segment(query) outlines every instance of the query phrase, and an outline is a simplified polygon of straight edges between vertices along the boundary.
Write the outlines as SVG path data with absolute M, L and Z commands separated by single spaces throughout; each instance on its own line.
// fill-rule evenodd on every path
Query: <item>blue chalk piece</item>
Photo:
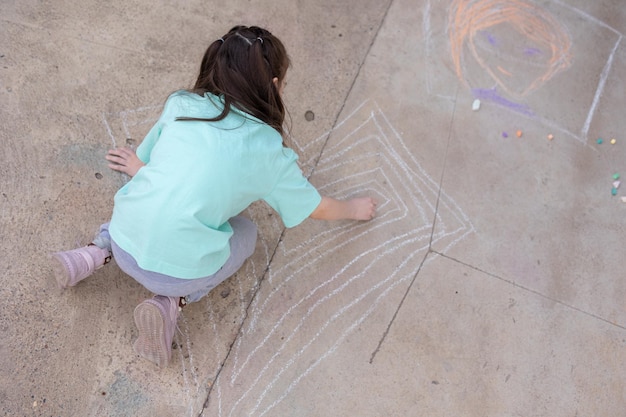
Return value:
M 612 188 L 611 193 L 613 196 L 617 195 L 617 190 L 618 192 L 617 188 L 613 187 L 615 188 Z
M 598 138 L 597 140 L 597 144 L 601 144 L 603 143 L 603 139 L 602 138 Z

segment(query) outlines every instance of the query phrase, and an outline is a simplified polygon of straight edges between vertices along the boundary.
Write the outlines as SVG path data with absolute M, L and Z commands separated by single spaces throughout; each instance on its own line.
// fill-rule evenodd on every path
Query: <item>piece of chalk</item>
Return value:
M 507 132 L 502 132 L 502 136 L 503 138 L 507 138 L 508 136 Z
M 626 203 L 626 196 L 622 196 L 621 199 L 622 202 Z
M 475 111 L 479 110 L 480 108 L 481 103 L 479 99 L 475 99 L 473 102 L 472 106 L 472 110 Z
M 617 195 L 617 190 L 616 188 L 612 188 L 611 193 L 613 196 Z
M 603 143 L 603 139 L 602 138 L 598 138 L 596 142 L 598 143 L 596 144 L 601 144 Z
M 519 129 L 516 133 L 516 134 L 518 138 L 522 136 L 522 131 L 520 130 Z
M 615 180 L 617 181 L 614 181 L 612 185 L 613 185 L 614 188 L 618 189 L 620 187 L 621 183 L 619 180 Z
M 552 140 L 554 138 L 553 134 L 550 134 L 547 136 L 548 140 Z
M 614 180 L 618 180 L 620 178 L 620 174 L 619 173 L 615 173 L 613 176 L 613 177 Z
M 616 144 L 616 139 L 613 138 L 613 140 L 612 138 L 610 142 L 612 145 Z

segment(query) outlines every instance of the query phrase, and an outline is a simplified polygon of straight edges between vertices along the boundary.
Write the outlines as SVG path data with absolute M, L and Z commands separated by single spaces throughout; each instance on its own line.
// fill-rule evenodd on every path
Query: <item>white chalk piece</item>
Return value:
M 473 102 L 472 106 L 472 110 L 474 111 L 478 111 L 480 108 L 481 103 L 479 99 L 475 99 Z
M 626 203 L 626 196 L 622 196 L 621 199 L 622 202 Z
M 621 183 L 618 179 L 617 181 L 614 181 L 612 185 L 613 185 L 613 187 L 617 189 L 618 188 L 619 188 Z

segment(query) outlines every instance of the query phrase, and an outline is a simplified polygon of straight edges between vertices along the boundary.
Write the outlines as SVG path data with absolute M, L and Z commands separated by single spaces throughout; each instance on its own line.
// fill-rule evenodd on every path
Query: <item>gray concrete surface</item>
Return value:
M 624 104 L 626 7 L 620 0 L 495 1 L 483 9 L 473 0 L 462 17 L 474 17 L 464 38 L 463 19 L 449 19 L 459 1 L 421 0 L 181 2 L 3 0 L 0 4 L 0 272 L 0 412 L 10 416 L 626 416 L 626 303 L 623 187 L 611 194 L 614 173 L 626 174 Z M 311 180 L 325 193 L 339 197 L 370 194 L 380 199 L 379 217 L 369 223 L 309 221 L 287 232 L 269 208 L 257 203 L 247 212 L 261 227 L 257 251 L 241 271 L 200 302 L 183 310 L 172 365 L 161 370 L 133 355 L 133 307 L 150 294 L 112 264 L 71 290 L 59 291 L 51 274 L 48 253 L 86 243 L 110 214 L 113 194 L 127 179 L 108 170 L 103 156 L 109 147 L 142 140 L 170 91 L 190 86 L 206 44 L 238 23 L 266 26 L 285 41 L 293 60 L 285 95 L 291 114 L 292 141 Z M 492 25 L 479 18 L 497 10 L 507 19 Z M 517 22 L 533 23 L 531 35 L 514 29 Z M 479 111 L 471 111 L 475 96 L 483 99 Z M 552 59 L 550 50 L 569 52 Z

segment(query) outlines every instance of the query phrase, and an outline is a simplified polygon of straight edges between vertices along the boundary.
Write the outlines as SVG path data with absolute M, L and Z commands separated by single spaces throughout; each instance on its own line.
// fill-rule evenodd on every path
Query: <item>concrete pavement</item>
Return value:
M 626 9 L 618 0 L 387 1 L 233 2 L 222 4 L 192 0 L 182 2 L 8 1 L 0 3 L 0 236 L 0 330 L 0 411 L 10 416 L 626 416 L 626 286 L 623 272 L 625 188 L 614 185 L 614 174 L 626 174 L 624 96 Z M 133 355 L 132 342 L 137 338 L 131 311 L 150 294 L 112 264 L 70 290 L 57 290 L 47 254 L 88 242 L 100 223 L 110 217 L 113 194 L 127 179 L 107 169 L 103 156 L 110 146 L 139 142 L 155 120 L 168 93 L 190 85 L 206 44 L 239 23 L 265 26 L 285 41 L 293 62 L 285 95 L 291 118 L 291 140 L 311 181 L 325 194 L 340 197 L 374 195 L 379 201 L 379 216 L 369 223 L 308 221 L 288 231 L 268 206 L 258 203 L 246 212 L 261 229 L 256 253 L 243 269 L 200 302 L 187 307 L 181 316 L 172 363 L 163 370 Z M 478 97 L 481 109 L 471 110 Z

